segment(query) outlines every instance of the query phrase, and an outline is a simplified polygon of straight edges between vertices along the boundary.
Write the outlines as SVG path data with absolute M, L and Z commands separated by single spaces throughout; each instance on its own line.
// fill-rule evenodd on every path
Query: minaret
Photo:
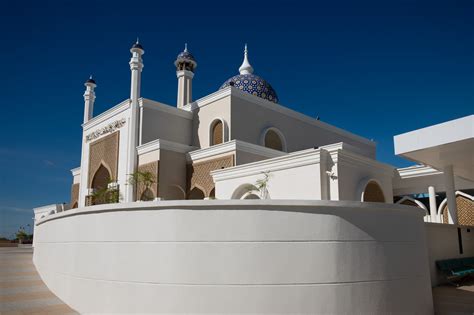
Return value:
M 129 61 L 131 72 L 131 87 L 130 98 L 133 102 L 137 102 L 140 97 L 141 77 L 141 73 L 144 66 L 143 64 L 142 55 L 144 54 L 144 50 L 139 41 L 137 37 L 137 40 L 130 50 L 132 56 L 130 62 Z
M 86 88 L 85 92 L 83 96 L 84 96 L 84 123 L 88 122 L 93 116 L 93 111 L 95 99 L 96 98 L 94 89 L 96 88 L 96 83 L 92 78 L 92 74 L 90 77 L 84 84 Z
M 144 66 L 143 64 L 142 55 L 144 54 L 144 50 L 137 37 L 137 40 L 130 50 L 132 56 L 129 63 L 131 72 L 131 84 L 130 97 L 131 105 L 129 123 L 129 134 L 127 170 L 125 174 L 132 174 L 135 172 L 137 163 L 137 155 L 136 148 L 138 144 L 139 124 L 139 106 L 138 101 L 140 97 L 141 81 L 141 73 Z M 127 185 L 125 196 L 125 202 L 130 202 L 134 201 L 134 193 L 135 189 L 134 185 Z
M 184 51 L 180 53 L 174 63 L 176 67 L 176 74 L 178 79 L 177 108 L 181 108 L 185 105 L 192 102 L 192 80 L 194 76 L 194 71 L 197 66 L 197 63 L 194 58 L 192 54 L 187 50 L 187 44 L 185 44 Z
M 239 69 L 239 71 L 241 75 L 248 74 L 252 74 L 254 71 L 253 67 L 251 65 L 248 60 L 248 53 L 247 44 L 245 44 L 244 53 L 244 59 L 242 64 Z

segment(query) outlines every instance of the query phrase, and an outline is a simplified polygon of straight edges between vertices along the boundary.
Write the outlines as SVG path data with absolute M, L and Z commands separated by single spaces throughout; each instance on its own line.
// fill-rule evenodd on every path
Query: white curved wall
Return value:
M 168 201 L 96 206 L 73 210 L 51 216 L 38 223 L 36 230 L 35 264 L 41 276 L 50 289 L 73 308 L 83 313 L 147 312 L 152 313 L 164 312 L 215 313 L 231 312 L 278 313 L 329 313 L 334 314 L 353 313 L 376 314 L 394 312 L 432 314 L 431 290 L 421 210 L 412 207 L 382 204 L 365 204 L 354 202 L 241 200 L 214 201 Z

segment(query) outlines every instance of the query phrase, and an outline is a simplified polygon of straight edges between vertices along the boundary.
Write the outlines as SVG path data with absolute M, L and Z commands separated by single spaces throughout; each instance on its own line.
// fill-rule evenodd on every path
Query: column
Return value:
M 436 194 L 435 189 L 433 186 L 429 186 L 428 188 L 429 198 L 429 202 L 430 212 L 431 222 L 438 222 L 437 209 L 436 198 Z

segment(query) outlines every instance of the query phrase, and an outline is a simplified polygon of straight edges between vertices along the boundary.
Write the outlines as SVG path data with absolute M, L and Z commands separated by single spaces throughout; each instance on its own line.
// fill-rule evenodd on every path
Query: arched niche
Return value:
M 365 185 L 363 185 L 363 189 L 361 195 L 361 201 L 364 202 L 376 202 L 385 203 L 386 199 L 381 185 L 376 179 L 365 180 Z
M 281 131 L 274 127 L 270 127 L 266 129 L 265 129 L 261 137 L 261 141 L 260 141 L 262 145 L 268 148 L 280 151 L 287 152 L 287 149 L 286 140 L 282 132 Z
M 217 118 L 212 121 L 210 125 L 209 132 L 209 144 L 210 146 L 219 144 L 223 143 L 227 141 L 226 132 L 226 125 L 224 120 L 220 118 Z
M 189 194 L 188 199 L 193 200 L 201 200 L 205 198 L 205 194 L 204 191 L 197 187 L 193 187 L 195 188 L 192 188 Z

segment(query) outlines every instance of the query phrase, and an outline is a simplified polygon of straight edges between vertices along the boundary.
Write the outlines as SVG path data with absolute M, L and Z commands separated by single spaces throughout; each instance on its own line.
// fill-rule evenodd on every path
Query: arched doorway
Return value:
M 108 185 L 111 179 L 110 173 L 106 167 L 102 163 L 94 175 L 91 186 L 94 192 L 92 196 L 90 196 L 92 205 L 102 204 L 110 202 L 110 198 L 108 190 Z
M 107 186 L 111 178 L 110 174 L 107 168 L 102 164 L 101 164 L 94 175 L 92 182 L 91 188 L 96 189 L 100 189 L 107 188 Z
M 367 184 L 363 192 L 362 199 L 363 202 L 379 202 L 384 203 L 385 199 L 382 188 L 380 186 L 376 181 L 370 180 Z
M 194 187 L 190 192 L 188 198 L 188 199 L 193 200 L 197 200 L 202 199 L 200 200 L 204 199 L 205 195 L 203 191 L 200 189 L 196 187 Z

